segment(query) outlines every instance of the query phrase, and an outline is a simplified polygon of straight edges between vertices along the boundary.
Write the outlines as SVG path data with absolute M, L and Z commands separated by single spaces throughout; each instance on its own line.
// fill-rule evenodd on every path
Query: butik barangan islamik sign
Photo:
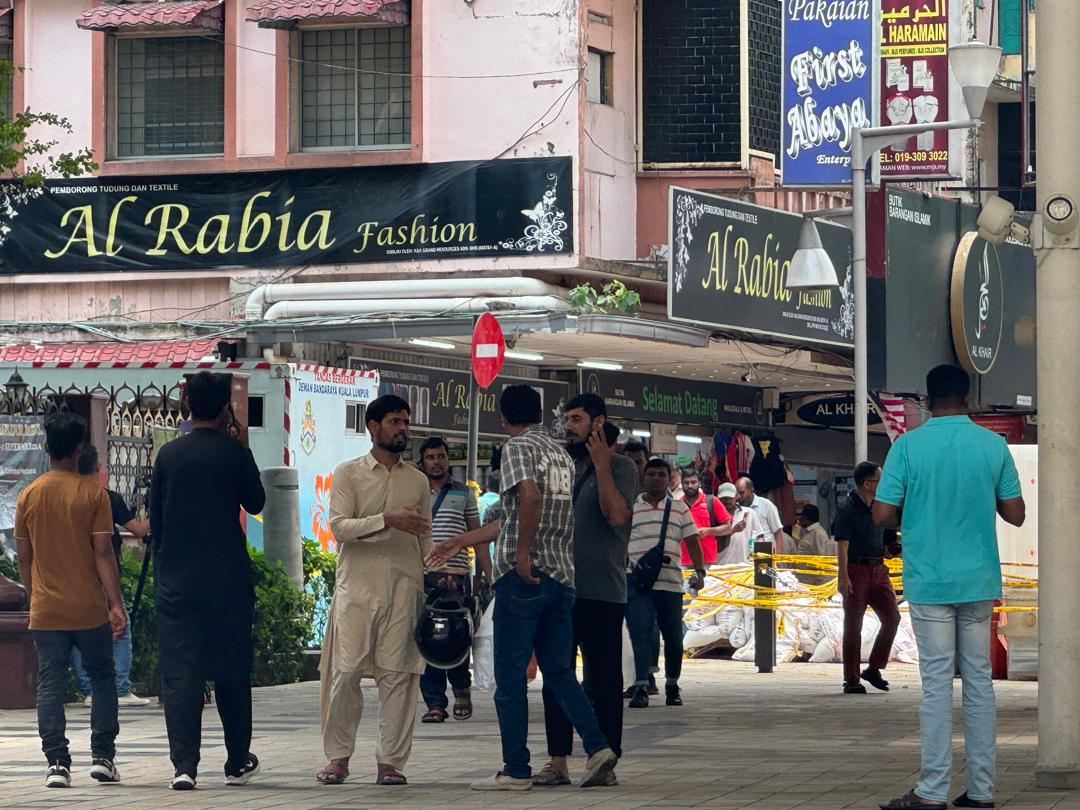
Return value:
M 781 167 L 784 185 L 834 186 L 851 183 L 851 150 L 854 128 L 873 126 L 876 116 L 876 86 L 873 67 L 876 63 L 878 0 L 783 0 L 782 118 L 782 144 Z

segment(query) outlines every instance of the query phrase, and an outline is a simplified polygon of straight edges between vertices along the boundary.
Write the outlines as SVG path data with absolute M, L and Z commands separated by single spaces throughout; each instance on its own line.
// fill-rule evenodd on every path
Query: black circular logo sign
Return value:
M 961 364 L 971 372 L 984 375 L 991 370 L 998 356 L 1003 328 L 1003 282 L 997 248 L 971 232 L 962 237 L 953 262 L 950 309 L 954 347 Z

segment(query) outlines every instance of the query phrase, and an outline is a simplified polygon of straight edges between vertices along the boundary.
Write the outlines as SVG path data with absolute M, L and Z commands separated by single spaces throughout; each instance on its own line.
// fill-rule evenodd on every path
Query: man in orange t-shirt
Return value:
M 51 469 L 28 485 L 17 500 L 15 526 L 20 577 L 29 594 L 30 627 L 39 663 L 37 706 L 39 733 L 48 763 L 46 787 L 70 787 L 71 757 L 68 746 L 64 706 L 72 647 L 79 650 L 92 687 L 91 746 L 93 759 L 90 776 L 101 783 L 121 781 L 114 763 L 116 737 L 119 731 L 112 640 L 123 635 L 127 621 L 120 590 L 118 568 L 111 541 L 113 527 L 108 493 L 97 483 L 77 474 L 77 460 L 86 440 L 87 424 L 80 416 L 65 412 L 52 415 L 45 420 L 46 446 Z

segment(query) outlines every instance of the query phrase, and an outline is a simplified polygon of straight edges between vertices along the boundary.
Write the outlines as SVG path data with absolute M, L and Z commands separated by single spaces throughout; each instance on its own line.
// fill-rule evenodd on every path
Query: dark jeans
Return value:
M 37 717 L 43 751 L 49 763 L 58 763 L 70 767 L 71 759 L 66 731 L 64 703 L 68 688 L 69 666 L 73 647 L 78 649 L 91 684 L 92 705 L 91 716 L 91 751 L 94 758 L 115 759 L 115 739 L 119 731 L 118 708 L 113 659 L 113 644 L 111 626 L 107 623 L 95 628 L 76 631 L 52 630 L 33 630 L 32 635 L 39 663 L 37 694 Z
M 658 627 L 664 643 L 665 675 L 669 683 L 676 683 L 681 675 L 683 648 L 682 618 L 683 614 L 683 592 L 652 590 L 643 594 L 638 592 L 628 582 L 628 599 L 626 613 L 635 659 L 635 685 L 645 685 L 649 682 L 652 663 L 658 660 L 659 644 L 654 628 Z
M 622 756 L 621 744 L 623 719 L 622 676 L 622 629 L 625 613 L 625 604 L 577 598 L 572 609 L 573 643 L 570 665 L 572 671 L 576 670 L 575 650 L 580 647 L 583 664 L 582 686 L 595 711 L 600 729 L 617 756 Z M 573 739 L 573 728 L 545 680 L 543 694 L 548 752 L 549 756 L 567 756 L 572 753 Z
M 869 666 L 880 670 L 886 667 L 898 627 L 901 619 L 894 590 L 885 565 L 866 565 L 849 563 L 848 572 L 852 587 L 852 593 L 844 598 L 843 666 L 845 681 L 858 682 L 860 678 L 862 625 L 866 609 L 868 605 L 880 619 L 881 627 L 869 658 Z
M 573 631 L 571 613 L 574 602 L 574 590 L 540 573 L 540 584 L 528 585 L 511 570 L 493 585 L 496 595 L 494 613 L 494 665 L 496 684 L 495 701 L 500 727 L 505 775 L 517 778 L 531 777 L 530 754 L 527 746 L 528 712 L 526 669 L 534 651 L 545 684 L 582 738 L 584 750 L 590 755 L 608 746 L 608 741 L 600 730 L 596 716 L 572 669 Z
M 445 710 L 448 706 L 446 687 L 448 681 L 455 692 L 471 688 L 471 677 L 468 656 L 459 666 L 449 670 L 427 665 L 420 682 L 421 694 L 428 709 L 440 708 Z M 434 590 L 445 594 L 456 594 L 463 597 L 469 593 L 468 575 L 457 575 L 438 572 L 425 574 L 425 594 L 430 595 Z
M 218 712 L 222 723 L 228 758 L 226 770 L 238 768 L 248 761 L 252 732 L 251 687 L 253 600 L 243 596 L 217 600 L 191 597 L 159 589 L 157 609 L 162 696 L 171 757 L 176 772 L 196 776 L 200 758 L 201 728 L 205 681 L 214 680 Z

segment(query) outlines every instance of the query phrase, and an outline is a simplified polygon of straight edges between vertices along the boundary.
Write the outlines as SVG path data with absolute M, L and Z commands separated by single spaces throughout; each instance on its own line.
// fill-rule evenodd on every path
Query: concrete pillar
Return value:
M 1074 345 L 1080 330 L 1080 250 L 1053 248 L 1037 250 L 1037 319 L 1039 446 L 1039 645 L 1038 758 L 1035 775 L 1037 786 L 1052 789 L 1080 787 L 1080 598 L 1080 545 L 1076 542 L 1075 509 L 1080 500 L 1080 477 L 1076 475 L 1080 454 L 1080 433 L 1075 426 L 1080 360 Z M 1076 137 L 1080 129 L 1080 109 L 1074 92 L 1080 77 L 1080 50 L 1075 39 L 1080 29 L 1080 3 L 1075 0 L 1037 0 L 1037 144 L 1038 206 L 1041 211 L 1047 198 L 1064 193 L 1080 206 L 1080 163 L 1076 156 Z
M 299 531 L 299 490 L 298 469 L 291 467 L 280 466 L 265 468 L 260 472 L 266 495 L 266 503 L 262 514 L 264 551 L 267 560 L 280 560 L 285 570 L 293 580 L 303 585 L 302 543 Z

